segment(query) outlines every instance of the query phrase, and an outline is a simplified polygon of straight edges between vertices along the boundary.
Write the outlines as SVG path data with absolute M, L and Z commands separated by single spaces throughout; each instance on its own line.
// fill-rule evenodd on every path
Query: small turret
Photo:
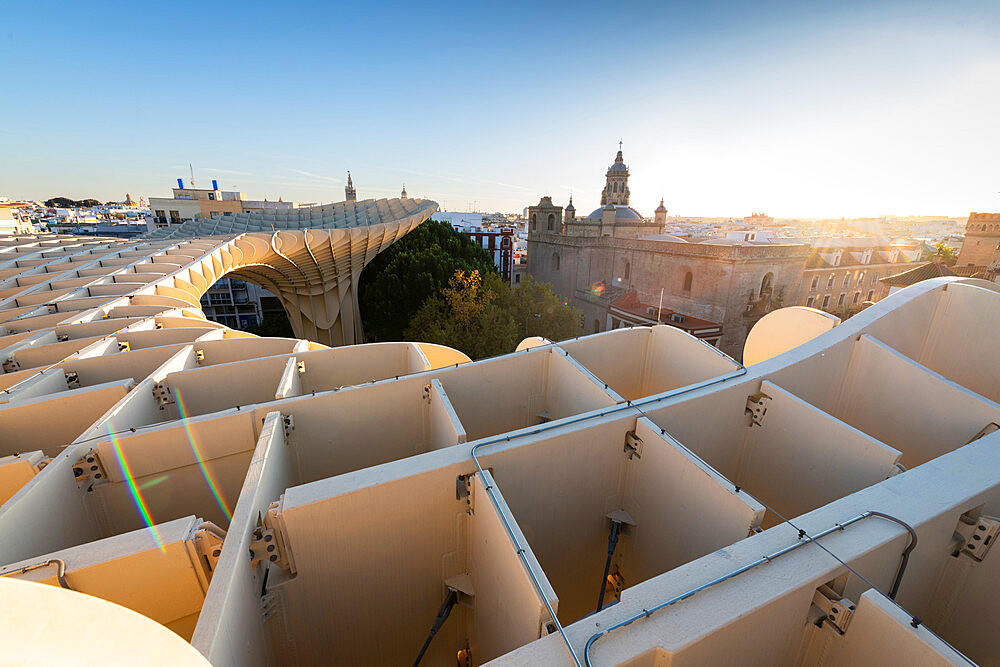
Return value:
M 655 209 L 654 214 L 654 222 L 658 225 L 665 225 L 666 222 L 667 210 L 664 205 L 664 201 L 662 197 L 661 200 L 660 205 Z
M 575 208 L 572 201 L 572 194 L 570 197 L 568 206 L 565 209 L 564 222 L 570 222 L 575 220 Z

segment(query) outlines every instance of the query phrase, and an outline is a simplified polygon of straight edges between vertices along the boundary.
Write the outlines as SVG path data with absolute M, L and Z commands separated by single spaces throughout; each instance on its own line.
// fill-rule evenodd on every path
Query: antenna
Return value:
M 193 173 L 193 166 L 190 162 L 189 166 L 191 178 L 190 181 L 192 189 L 193 188 L 195 187 L 195 183 Z

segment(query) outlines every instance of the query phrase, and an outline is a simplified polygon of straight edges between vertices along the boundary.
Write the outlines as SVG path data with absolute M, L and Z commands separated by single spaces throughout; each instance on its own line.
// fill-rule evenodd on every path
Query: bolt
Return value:
M 269 559 L 271 562 L 275 562 L 278 560 L 278 556 L 276 554 L 272 554 L 269 558 Z
M 214 558 L 215 557 L 219 557 L 221 554 L 221 550 L 219 549 L 215 549 L 212 554 Z

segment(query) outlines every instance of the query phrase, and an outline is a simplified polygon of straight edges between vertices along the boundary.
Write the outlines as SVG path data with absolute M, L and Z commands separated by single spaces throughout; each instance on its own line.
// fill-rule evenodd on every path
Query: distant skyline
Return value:
M 858 2 L 790 2 L 510 3 L 499 5 L 424 3 L 137 3 L 35 3 L 0 7 L 0 67 L 5 83 L 0 113 L 0 195 L 14 198 L 166 196 L 193 163 L 197 185 L 240 189 L 252 198 L 340 202 L 348 169 L 362 198 L 398 195 L 404 181 L 410 196 L 432 198 L 449 210 L 517 211 L 547 194 L 564 206 L 571 192 L 582 215 L 597 207 L 606 169 L 623 139 L 634 208 L 649 216 L 662 196 L 671 215 L 726 218 L 762 211 L 775 217 L 832 218 L 889 214 L 966 216 L 971 211 L 1000 211 L 1000 2 Z

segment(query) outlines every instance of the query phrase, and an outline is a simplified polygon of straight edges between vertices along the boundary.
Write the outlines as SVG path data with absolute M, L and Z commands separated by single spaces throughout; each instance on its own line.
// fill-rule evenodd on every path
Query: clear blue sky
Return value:
M 199 187 L 214 178 L 253 197 L 327 202 L 342 199 L 345 171 L 352 170 L 360 196 L 395 196 L 404 180 L 411 196 L 429 196 L 452 210 L 518 210 L 548 193 L 564 204 L 570 190 L 584 213 L 597 206 L 604 173 L 621 137 L 632 175 L 633 205 L 648 215 L 663 195 L 672 215 L 741 215 L 757 210 L 780 216 L 848 216 L 892 213 L 965 215 L 972 210 L 1000 211 L 1000 2 L 746 2 L 458 3 L 135 3 L 7 3 L 0 5 L 0 194 L 15 198 L 164 196 L 192 162 Z

